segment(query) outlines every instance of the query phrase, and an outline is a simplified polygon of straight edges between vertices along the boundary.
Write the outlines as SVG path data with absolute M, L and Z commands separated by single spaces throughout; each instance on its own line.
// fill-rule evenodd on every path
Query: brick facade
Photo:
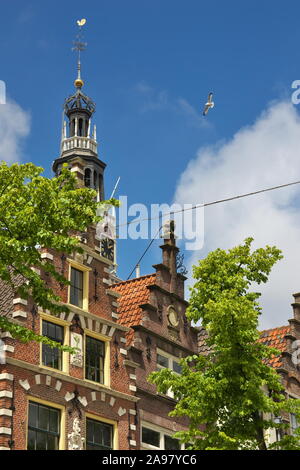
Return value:
M 164 395 L 158 394 L 155 386 L 147 382 L 148 375 L 164 364 L 178 372 L 180 358 L 199 351 L 206 354 L 205 332 L 191 326 L 185 315 L 187 303 L 184 297 L 184 276 L 177 272 L 177 258 L 178 250 L 171 224 L 162 244 L 162 262 L 153 266 L 154 274 L 122 282 L 116 276 L 114 269 L 117 261 L 104 256 L 101 250 L 101 240 L 95 226 L 90 226 L 85 234 L 79 234 L 83 253 L 70 256 L 43 248 L 41 252 L 42 258 L 53 264 L 56 270 L 69 280 L 72 267 L 83 274 L 83 307 L 70 303 L 70 287 L 62 286 L 42 270 L 39 274 L 46 284 L 59 295 L 62 305 L 66 305 L 66 312 L 57 317 L 38 308 L 29 300 L 20 298 L 17 289 L 24 281 L 17 277 L 14 290 L 3 281 L 0 282 L 0 302 L 1 314 L 9 317 L 13 322 L 31 329 L 41 335 L 43 322 L 58 325 L 63 333 L 64 345 L 79 345 L 82 351 L 75 357 L 67 353 L 62 353 L 61 364 L 56 367 L 46 367 L 43 362 L 42 345 L 35 342 L 25 344 L 12 338 L 9 333 L 0 330 L 0 337 L 6 357 L 6 363 L 0 365 L 0 450 L 28 449 L 28 417 L 29 403 L 56 410 L 59 415 L 59 449 L 74 448 L 75 437 L 84 440 L 83 449 L 88 439 L 86 429 L 87 419 L 111 426 L 111 445 L 112 449 L 133 450 L 152 447 L 150 443 L 143 440 L 143 428 L 160 436 L 156 448 L 164 448 L 164 442 L 176 431 L 187 428 L 188 422 L 183 418 L 174 419 L 168 416 L 175 403 L 171 391 Z M 99 200 L 103 199 L 104 192 L 103 173 L 106 165 L 98 158 L 96 136 L 90 137 L 89 133 L 93 104 L 82 92 L 80 82 L 74 96 L 68 99 L 69 106 L 65 112 L 70 121 L 73 134 L 68 137 L 64 126 L 61 155 L 54 162 L 53 169 L 58 174 L 62 164 L 67 163 L 71 172 L 76 175 L 79 186 L 93 186 L 97 191 Z M 295 294 L 294 318 L 290 320 L 288 329 L 284 330 L 284 345 L 281 360 L 276 363 L 288 393 L 300 397 L 300 387 L 299 365 L 295 367 L 292 358 L 294 341 L 300 337 L 300 294 Z M 103 380 L 87 380 L 85 373 L 85 346 L 88 337 L 103 344 L 104 356 Z M 85 134 L 76 135 L 80 119 L 84 121 Z M 73 98 L 77 106 L 70 106 Z M 76 435 L 76 424 L 81 428 Z

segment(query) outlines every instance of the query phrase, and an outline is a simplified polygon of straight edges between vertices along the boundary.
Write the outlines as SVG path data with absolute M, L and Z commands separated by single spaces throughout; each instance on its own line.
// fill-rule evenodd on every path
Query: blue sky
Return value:
M 30 114 L 30 130 L 25 127 L 20 154 L 22 161 L 31 161 L 45 168 L 47 177 L 51 175 L 51 163 L 59 154 L 61 108 L 65 97 L 72 93 L 76 69 L 76 59 L 71 49 L 76 33 L 76 19 L 87 18 L 84 36 L 89 45 L 82 58 L 82 74 L 85 81 L 84 91 L 98 104 L 95 119 L 101 159 L 107 163 L 106 178 L 106 195 L 109 196 L 117 177 L 122 176 L 118 192 L 129 197 L 129 203 L 171 203 L 176 193 L 183 202 L 181 179 L 191 161 L 201 157 L 201 149 L 221 147 L 233 139 L 240 129 L 250 128 L 273 101 L 286 102 L 290 100 L 292 82 L 300 77 L 299 41 L 300 37 L 299 22 L 300 2 L 243 1 L 158 0 L 146 1 L 142 0 L 79 1 L 49 2 L 13 0 L 9 2 L 1 1 L 1 65 L 0 79 L 6 82 L 8 97 L 16 102 L 25 112 L 25 120 Z M 205 174 L 211 190 L 200 195 L 204 199 L 234 195 L 238 189 L 252 190 L 259 189 L 264 182 L 279 184 L 293 178 L 279 169 L 273 176 L 271 165 L 263 171 L 270 173 L 267 180 L 262 180 L 259 170 L 256 178 L 244 179 L 243 189 L 237 183 L 238 174 L 231 165 L 227 167 L 225 193 L 220 178 L 214 180 L 211 173 L 198 174 L 200 186 Z M 118 251 L 119 275 L 125 279 L 147 244 L 145 240 L 133 241 L 120 241 Z M 160 255 L 157 240 L 143 261 L 142 275 L 152 271 L 151 264 L 159 261 Z M 215 107 L 205 119 L 200 115 L 209 90 L 214 92 Z M 225 237 L 229 246 L 244 236 L 244 223 L 233 238 Z M 285 298 L 286 312 L 282 313 L 284 319 L 290 317 L 289 302 L 294 285 Z M 208 249 L 216 249 L 216 243 L 206 243 L 197 256 L 203 257 Z M 297 193 L 285 203 L 288 211 L 292 210 Z M 297 110 L 289 111 L 293 116 L 290 123 L 297 121 Z M 194 203 L 202 202 L 196 192 L 192 198 Z M 222 153 L 217 150 L 212 158 L 222 158 Z M 213 231 L 226 232 L 226 224 Z M 191 256 L 187 253 L 187 265 Z

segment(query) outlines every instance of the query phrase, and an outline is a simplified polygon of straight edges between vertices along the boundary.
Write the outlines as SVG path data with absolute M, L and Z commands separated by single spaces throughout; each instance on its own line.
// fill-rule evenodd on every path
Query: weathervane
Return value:
M 86 19 L 82 18 L 84 19 L 78 20 L 77 19 L 77 24 L 79 28 L 78 34 L 76 35 L 76 39 L 77 40 L 73 41 L 74 46 L 72 47 L 72 51 L 75 51 L 74 50 L 78 52 L 77 71 L 77 77 L 74 83 L 74 84 L 76 88 L 80 88 L 82 87 L 84 83 L 82 79 L 81 78 L 81 68 L 80 55 L 81 51 L 85 50 L 87 43 L 83 41 L 83 37 L 82 28 L 85 24 L 86 23 Z

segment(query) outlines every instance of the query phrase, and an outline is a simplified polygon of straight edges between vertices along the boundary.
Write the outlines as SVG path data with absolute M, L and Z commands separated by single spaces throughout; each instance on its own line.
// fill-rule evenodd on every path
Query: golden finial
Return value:
M 86 49 L 87 43 L 86 43 L 82 41 L 83 37 L 82 32 L 82 26 L 84 26 L 86 22 L 86 18 L 84 18 L 80 20 L 77 20 L 77 24 L 79 28 L 79 31 L 74 42 L 74 46 L 71 50 L 75 50 L 78 52 L 77 71 L 77 77 L 74 82 L 74 86 L 79 89 L 84 85 L 84 83 L 81 77 L 81 71 L 80 52 Z

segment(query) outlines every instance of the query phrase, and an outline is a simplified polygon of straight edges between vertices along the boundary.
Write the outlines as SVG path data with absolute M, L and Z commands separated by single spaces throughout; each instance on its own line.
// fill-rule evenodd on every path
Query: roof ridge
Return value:
M 284 325 L 276 327 L 275 327 L 259 331 L 260 334 L 267 332 L 281 329 L 285 328 L 289 328 L 291 326 L 289 325 Z
M 149 274 L 141 276 L 123 281 L 117 282 L 119 283 L 112 284 L 112 288 L 117 286 L 135 281 L 137 281 L 144 278 L 156 276 L 156 273 L 151 273 L 153 274 Z

